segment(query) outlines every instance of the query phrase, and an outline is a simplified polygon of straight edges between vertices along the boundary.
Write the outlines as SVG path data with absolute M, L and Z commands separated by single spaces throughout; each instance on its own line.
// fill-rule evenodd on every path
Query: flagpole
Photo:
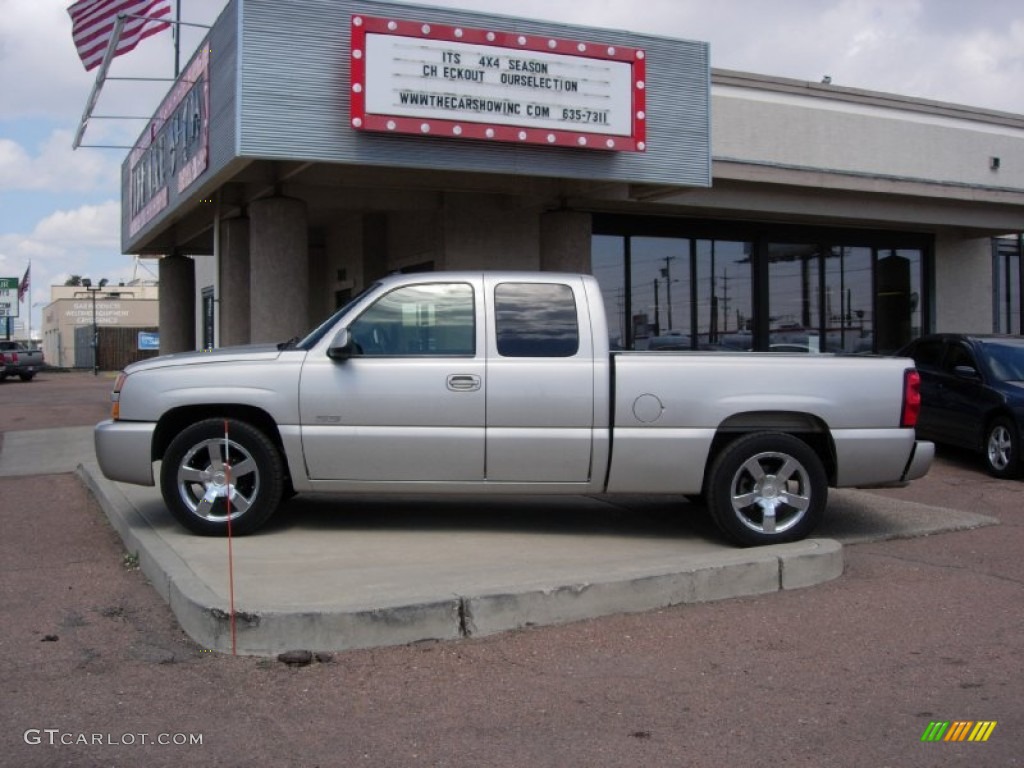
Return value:
M 180 34 L 181 30 L 180 26 L 181 18 L 181 0 L 176 0 L 176 14 L 175 18 L 178 23 L 174 25 L 174 78 L 177 79 L 180 73 Z
M 28 277 L 28 320 L 27 324 L 28 332 L 27 347 L 32 348 L 32 318 L 31 316 L 33 308 L 32 301 L 32 290 L 31 267 L 31 260 L 30 258 L 26 274 Z

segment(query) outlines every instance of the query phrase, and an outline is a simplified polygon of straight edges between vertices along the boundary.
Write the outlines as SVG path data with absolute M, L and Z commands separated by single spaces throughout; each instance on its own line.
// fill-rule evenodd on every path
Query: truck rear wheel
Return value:
M 228 419 L 226 436 L 224 419 L 208 419 L 189 426 L 175 437 L 165 453 L 161 468 L 161 492 L 168 509 L 183 526 L 198 534 L 220 536 L 228 534 L 229 508 L 232 535 L 243 535 L 256 530 L 275 512 L 281 500 L 284 481 L 284 465 L 278 449 L 264 433 L 247 423 Z
M 810 447 L 800 439 L 785 433 L 761 432 L 743 436 L 726 446 L 714 460 L 708 480 L 708 507 L 717 525 L 728 538 L 744 547 L 795 541 L 806 537 L 820 522 L 827 502 L 828 484 L 822 462 Z

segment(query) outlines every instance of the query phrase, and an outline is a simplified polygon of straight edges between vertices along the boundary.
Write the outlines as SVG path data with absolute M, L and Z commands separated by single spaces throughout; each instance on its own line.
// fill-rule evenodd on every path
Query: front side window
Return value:
M 461 283 L 412 285 L 396 289 L 383 296 L 357 318 L 348 328 L 357 354 L 372 357 L 417 356 L 473 356 L 475 352 L 474 296 L 471 285 Z
M 495 287 L 495 314 L 497 351 L 502 357 L 572 357 L 579 350 L 579 332 L 575 299 L 570 287 L 563 284 L 519 283 L 503 283 Z

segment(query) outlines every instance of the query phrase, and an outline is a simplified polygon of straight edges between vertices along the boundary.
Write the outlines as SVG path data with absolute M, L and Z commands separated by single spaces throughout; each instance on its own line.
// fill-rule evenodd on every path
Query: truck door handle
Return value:
M 468 374 L 454 374 L 447 377 L 447 386 L 450 391 L 475 391 L 480 389 L 481 385 L 481 380 L 479 376 Z

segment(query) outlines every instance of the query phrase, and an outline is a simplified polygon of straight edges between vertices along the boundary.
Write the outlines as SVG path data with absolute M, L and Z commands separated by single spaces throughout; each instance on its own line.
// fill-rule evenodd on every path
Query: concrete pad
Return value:
M 95 462 L 91 427 L 4 433 L 0 476 L 57 473 L 78 470 L 158 593 L 167 601 L 184 630 L 200 644 L 219 651 L 231 651 L 231 588 L 233 579 L 235 640 L 238 652 L 265 655 L 291 649 L 334 650 L 403 644 L 426 639 L 449 639 L 675 605 L 813 586 L 843 574 L 843 543 L 922 535 L 994 524 L 992 518 L 854 491 L 833 491 L 819 538 L 773 547 L 738 549 L 725 544 L 704 511 L 680 497 L 492 497 L 300 496 L 290 501 L 260 533 L 231 541 L 220 539 L 198 537 L 184 531 L 168 513 L 156 489 L 117 484 L 103 478 Z
M 423 499 L 391 496 L 342 497 L 296 497 L 263 532 L 232 541 L 236 647 L 242 653 L 271 654 L 290 649 L 336 650 L 489 634 L 534 625 L 553 624 L 625 612 L 644 611 L 677 604 L 759 594 L 820 583 L 843 573 L 842 547 L 835 541 L 817 540 L 747 550 L 726 546 L 703 513 L 681 514 L 682 498 L 634 497 L 613 501 L 590 497 L 442 498 Z M 118 484 L 102 478 L 95 464 L 83 464 L 79 470 L 159 593 L 167 600 L 185 631 L 204 646 L 223 652 L 231 649 L 228 541 L 197 537 L 182 530 L 166 510 L 157 490 Z

